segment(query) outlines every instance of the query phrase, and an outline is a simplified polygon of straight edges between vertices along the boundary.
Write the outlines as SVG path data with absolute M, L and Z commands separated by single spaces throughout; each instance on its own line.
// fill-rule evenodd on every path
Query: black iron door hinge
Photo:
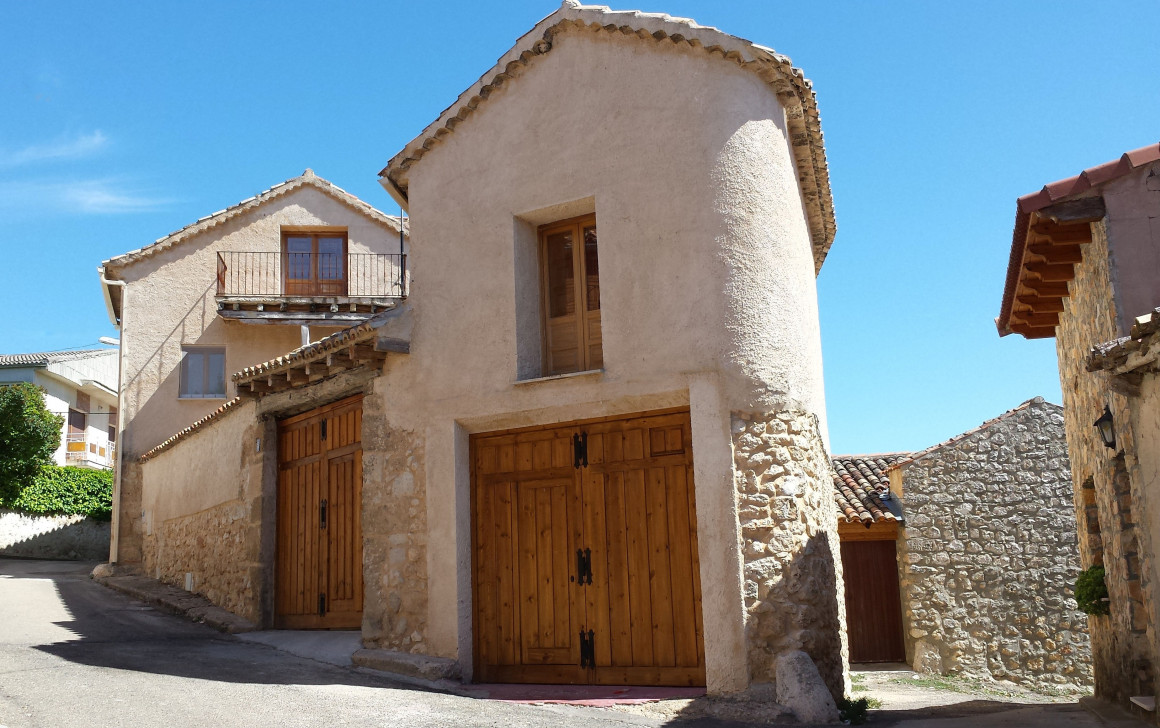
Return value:
M 325 594 L 321 593 L 318 596 L 318 616 L 321 617 L 325 616 L 326 610 L 326 598 Z
M 328 420 L 324 418 L 324 419 L 320 421 L 320 440 L 327 440 L 327 426 Z
M 579 634 L 580 638 L 580 666 L 583 668 L 595 668 L 594 647 L 594 630 L 583 631 L 582 629 Z
M 593 584 L 592 578 L 591 553 L 591 549 L 577 549 L 576 553 L 577 561 L 577 574 L 576 578 L 579 585 Z
M 320 529 L 327 529 L 328 507 L 328 503 L 327 499 L 322 499 L 320 503 Z
M 588 466 L 587 442 L 587 433 L 579 433 L 573 435 L 574 453 L 574 467 L 577 469 Z

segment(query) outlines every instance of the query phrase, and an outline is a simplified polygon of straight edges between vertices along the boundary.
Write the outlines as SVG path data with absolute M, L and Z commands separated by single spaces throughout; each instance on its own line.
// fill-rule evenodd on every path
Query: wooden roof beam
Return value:
M 1064 309 L 1063 299 L 1058 297 L 1044 297 L 1032 295 L 1018 295 L 1015 300 L 1037 313 L 1062 313 Z
M 1051 205 L 1038 211 L 1040 219 L 1048 219 L 1061 224 L 1072 223 L 1088 223 L 1095 222 L 1106 216 L 1106 208 L 1102 196 L 1096 196 L 1061 202 Z
M 1048 237 L 1055 243 L 1059 244 L 1076 243 L 1087 243 L 1091 241 L 1091 232 L 1090 225 L 1086 223 L 1070 224 L 1063 225 L 1052 222 L 1041 222 L 1031 226 L 1031 232 Z
M 1044 257 L 1048 263 L 1068 263 L 1073 264 L 1082 262 L 1082 248 L 1076 244 L 1066 245 L 1058 245 L 1047 243 L 1034 243 L 1028 246 L 1028 251 L 1033 254 Z
M 1049 327 L 1053 328 L 1058 324 L 1059 320 L 1058 313 L 1042 313 L 1026 310 L 1021 310 L 1012 312 L 1012 320 L 1017 320 L 1025 323 L 1033 327 Z
M 1074 279 L 1075 275 L 1074 265 L 1069 264 L 1027 263 L 1023 266 L 1028 272 L 1038 274 L 1041 280 L 1049 282 L 1065 282 Z
M 1033 291 L 1042 297 L 1048 298 L 1055 297 L 1065 298 L 1069 296 L 1068 282 L 1052 282 L 1041 280 L 1026 280 L 1021 282 L 1022 287 Z

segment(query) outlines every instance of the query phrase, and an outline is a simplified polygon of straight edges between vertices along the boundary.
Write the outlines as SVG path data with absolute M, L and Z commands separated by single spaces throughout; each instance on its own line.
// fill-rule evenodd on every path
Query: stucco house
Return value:
M 1080 565 L 1061 407 L 1037 397 L 971 430 L 919 452 L 835 457 L 834 499 L 838 508 L 851 662 L 907 662 L 919 673 L 950 674 L 1009 681 L 1035 688 L 1082 690 L 1091 684 L 1091 655 L 1085 615 L 1077 611 L 1071 591 Z
M 120 331 L 121 353 L 119 466 L 114 488 L 113 532 L 110 561 L 132 565 L 142 561 L 141 538 L 151 529 L 152 510 L 144 506 L 139 456 L 219 407 L 235 395 L 228 374 L 357 323 L 397 304 L 405 293 L 405 246 L 400 233 L 401 223 L 309 171 L 201 219 L 146 246 L 103 262 L 98 270 L 110 320 Z
M 146 452 L 136 466 L 147 496 L 122 512 L 140 526 L 148 572 L 191 587 L 262 626 L 362 628 L 362 661 L 403 671 L 495 682 L 703 685 L 714 694 L 772 685 L 785 664 L 836 696 L 846 688 L 841 571 L 828 455 L 815 279 L 834 237 L 835 225 L 818 112 L 810 82 L 780 54 L 691 20 L 567 3 L 535 26 L 381 170 L 381 184 L 409 213 L 411 284 L 406 301 L 319 341 L 270 353 L 262 363 L 228 361 L 238 397 Z
M 44 391 L 47 410 L 64 418 L 60 444 L 52 456 L 56 464 L 107 470 L 113 466 L 117 446 L 118 352 L 114 348 L 0 355 L 0 386 L 22 382 L 34 383 Z
M 1155 716 L 1156 671 L 1160 657 L 1156 629 L 1160 599 L 1156 546 L 1160 537 L 1160 505 L 1155 488 L 1157 411 L 1151 393 L 1153 370 L 1148 358 L 1151 314 L 1160 304 L 1160 280 L 1155 276 L 1160 255 L 1160 144 L 1152 144 L 1018 198 L 1007 279 L 997 324 L 1000 335 L 1015 333 L 1031 338 L 1055 337 L 1065 409 L 1066 428 L 1082 564 L 1104 566 L 1111 615 L 1089 617 L 1096 695 Z

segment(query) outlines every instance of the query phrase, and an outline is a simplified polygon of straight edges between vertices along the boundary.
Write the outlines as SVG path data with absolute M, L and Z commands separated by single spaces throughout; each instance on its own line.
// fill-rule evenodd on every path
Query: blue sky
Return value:
M 1160 57 L 1144 29 L 1156 26 L 1155 2 L 895 2 L 889 3 L 659 0 L 637 8 L 693 18 L 784 52 L 814 81 L 823 121 L 839 226 L 836 241 L 818 281 L 832 446 L 839 453 L 920 449 L 972 427 L 1038 394 L 1060 402 L 1053 340 L 998 339 L 995 328 L 1018 196 L 1160 138 Z M 119 3 L 0 3 L 0 247 L 5 253 L 0 353 L 78 347 L 115 333 L 104 312 L 95 270 L 101 260 L 137 247 L 309 168 L 390 213 L 396 210 L 375 179 L 379 169 L 538 20 L 558 7 L 550 2 L 465 3 Z

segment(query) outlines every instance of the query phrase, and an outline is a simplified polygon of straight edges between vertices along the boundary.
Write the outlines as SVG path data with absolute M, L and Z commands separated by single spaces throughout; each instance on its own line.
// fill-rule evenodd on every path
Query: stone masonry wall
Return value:
M 1083 262 L 1077 264 L 1056 332 L 1056 346 L 1065 408 L 1067 441 L 1071 463 L 1075 507 L 1079 517 L 1079 540 L 1083 566 L 1104 565 L 1111 615 L 1089 618 L 1096 695 L 1126 705 L 1130 696 L 1155 694 L 1157 649 L 1140 559 L 1143 550 L 1136 527 L 1136 498 L 1128 474 L 1137 464 L 1127 397 L 1111 392 L 1107 373 L 1086 371 L 1086 362 L 1092 346 L 1117 338 L 1116 316 L 1109 262 L 1110 249 L 1106 221 L 1092 224 L 1092 242 L 1084 246 Z M 1107 406 L 1111 408 L 1117 432 L 1119 458 L 1100 441 L 1092 424 Z
M 837 519 L 832 498 L 832 470 L 815 415 L 803 412 L 783 411 L 776 413 L 733 412 L 732 417 L 735 486 L 738 493 L 744 565 L 744 592 L 750 679 L 753 683 L 774 682 L 776 658 L 787 651 L 802 650 L 812 657 L 832 694 L 839 697 L 849 692 L 845 673 L 849 655 L 846 644 L 844 602 L 836 597 L 844 592 L 837 529 Z
M 1076 610 L 1072 588 L 1080 567 L 1062 409 L 1037 397 L 966 436 L 933 449 L 901 465 L 905 528 L 899 540 L 900 586 L 902 592 L 907 653 L 917 672 L 988 677 L 1027 685 L 1078 688 L 1092 684 L 1086 615 Z
M 378 392 L 364 397 L 363 466 L 364 480 L 363 503 L 365 607 L 363 623 L 363 644 L 369 648 L 383 648 L 415 654 L 427 654 L 427 535 L 424 442 L 412 432 L 391 427 L 385 411 L 385 398 Z M 386 386 L 384 377 L 376 380 L 376 388 Z
M 241 501 L 231 501 L 190 516 L 167 521 L 143 538 L 146 573 L 166 583 L 184 588 L 186 572 L 193 574 L 192 591 L 201 594 L 213 603 L 256 624 L 261 623 L 260 591 L 263 580 L 258 557 L 257 541 L 260 525 L 250 522 L 250 506 Z
M 211 452 L 216 459 L 215 478 L 223 480 L 223 488 L 236 496 L 196 512 L 147 523 L 141 538 L 143 574 L 184 589 L 186 573 L 192 574 L 192 591 L 201 594 L 215 604 L 254 623 L 262 624 L 269 578 L 263 552 L 264 508 L 272 504 L 272 483 L 263 483 L 266 459 L 273 456 L 273 447 L 259 452 L 251 444 L 267 434 L 268 424 L 255 417 L 252 406 L 224 415 L 237 423 L 215 424 L 141 465 L 142 478 L 158 484 L 171 499 L 207 488 L 204 459 Z M 241 437 L 234 430 L 241 425 Z

